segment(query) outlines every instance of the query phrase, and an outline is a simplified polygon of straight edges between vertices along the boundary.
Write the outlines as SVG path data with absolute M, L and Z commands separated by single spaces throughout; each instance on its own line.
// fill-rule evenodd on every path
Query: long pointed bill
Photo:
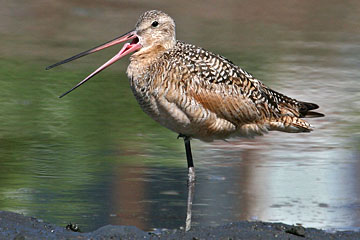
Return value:
M 71 89 L 60 96 L 58 97 L 61 98 L 67 94 L 74 90 L 83 84 L 97 74 L 103 70 L 117 61 L 124 56 L 141 48 L 142 47 L 140 44 L 136 43 L 126 43 L 123 47 L 119 52 L 118 54 L 117 54 L 112 58 L 96 70 L 83 80 L 76 85 Z
M 142 47 L 138 42 L 137 36 L 135 31 L 131 31 L 127 33 L 107 42 L 98 46 L 78 54 L 74 56 L 59 62 L 47 67 L 46 70 L 48 70 L 52 68 L 60 65 L 74 60 L 87 55 L 101 50 L 109 47 L 129 40 L 134 39 L 131 43 L 126 43 L 120 51 L 113 58 L 108 61 L 87 77 L 70 90 L 60 96 L 60 98 L 64 96 L 74 90 L 101 71 L 114 63 L 124 56 L 141 48 Z
M 113 39 L 107 42 L 88 50 L 80 53 L 76 55 L 56 63 L 45 68 L 48 70 L 55 67 L 71 61 L 75 60 L 79 58 L 98 51 L 123 42 L 136 38 L 137 36 L 134 30 L 131 31 Z

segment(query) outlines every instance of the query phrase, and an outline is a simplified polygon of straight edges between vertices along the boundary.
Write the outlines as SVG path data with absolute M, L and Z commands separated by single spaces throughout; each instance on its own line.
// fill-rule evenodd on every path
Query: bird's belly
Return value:
M 233 124 L 223 119 L 217 117 L 212 113 L 207 114 L 206 117 L 202 116 L 196 108 L 188 110 L 188 112 L 184 112 L 176 103 L 170 102 L 165 97 L 158 93 L 148 91 L 142 91 L 138 88 L 132 87 L 133 92 L 142 110 L 152 118 L 163 126 L 177 133 L 205 141 L 211 141 L 215 139 L 224 139 L 236 132 L 236 126 Z
M 165 127 L 177 133 L 181 133 L 185 134 L 191 127 L 191 122 L 187 115 L 182 111 L 173 103 L 167 102 L 165 98 L 149 91 L 141 91 L 141 89 L 132 86 L 133 93 L 136 99 L 143 111 L 147 114 L 153 119 L 158 122 Z
M 267 131 L 265 126 L 261 126 L 257 124 L 236 124 L 218 116 L 214 113 L 204 108 L 198 104 L 183 104 L 183 96 L 179 96 L 170 98 L 169 94 L 159 89 L 151 89 L 144 85 L 135 84 L 131 81 L 131 88 L 135 97 L 143 111 L 153 119 L 158 122 L 163 126 L 177 133 L 205 141 L 212 141 L 215 139 L 224 139 L 235 136 L 239 136 L 252 137 L 256 135 L 261 135 Z

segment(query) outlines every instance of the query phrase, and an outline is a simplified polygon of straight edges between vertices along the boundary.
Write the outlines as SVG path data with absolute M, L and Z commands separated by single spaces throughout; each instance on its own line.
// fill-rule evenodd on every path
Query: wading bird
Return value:
M 250 137 L 263 134 L 273 130 L 293 133 L 308 132 L 312 130 L 310 124 L 300 118 L 307 117 L 319 117 L 325 115 L 310 111 L 319 108 L 316 104 L 300 101 L 286 96 L 269 88 L 250 74 L 236 65 L 226 58 L 196 46 L 175 39 L 175 24 L 173 19 L 162 11 L 152 10 L 144 13 L 139 19 L 134 30 L 103 44 L 57 63 L 48 67 L 48 69 L 123 42 L 131 40 L 123 46 L 119 53 L 67 92 L 59 97 L 62 97 L 81 85 L 98 73 L 129 53 L 133 53 L 130 58 L 127 73 L 132 91 L 143 111 L 160 124 L 177 133 L 184 139 L 189 173 L 189 182 L 193 182 L 195 178 L 195 173 L 190 144 L 190 139 L 195 138 L 205 141 L 240 136 Z

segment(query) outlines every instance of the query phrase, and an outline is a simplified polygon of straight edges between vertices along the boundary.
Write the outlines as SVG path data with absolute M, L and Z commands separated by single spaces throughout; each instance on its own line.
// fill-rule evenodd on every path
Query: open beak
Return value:
M 48 70 L 59 65 L 66 63 L 87 55 L 101 50 L 120 43 L 133 39 L 132 43 L 126 43 L 118 53 L 112 58 L 76 85 L 71 89 L 60 96 L 60 98 L 64 96 L 77 88 L 83 84 L 88 80 L 103 70 L 117 61 L 124 56 L 139 49 L 143 46 L 137 42 L 140 42 L 134 30 L 127 33 L 105 43 L 93 48 L 78 54 L 74 56 L 59 62 L 47 67 L 46 70 Z

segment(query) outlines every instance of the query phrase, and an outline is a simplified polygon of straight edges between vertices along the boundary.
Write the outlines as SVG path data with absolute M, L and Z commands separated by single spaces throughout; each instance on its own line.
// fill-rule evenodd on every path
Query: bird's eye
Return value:
M 154 23 L 153 21 L 151 25 L 154 27 L 157 27 L 159 23 L 157 21 L 154 21 Z

